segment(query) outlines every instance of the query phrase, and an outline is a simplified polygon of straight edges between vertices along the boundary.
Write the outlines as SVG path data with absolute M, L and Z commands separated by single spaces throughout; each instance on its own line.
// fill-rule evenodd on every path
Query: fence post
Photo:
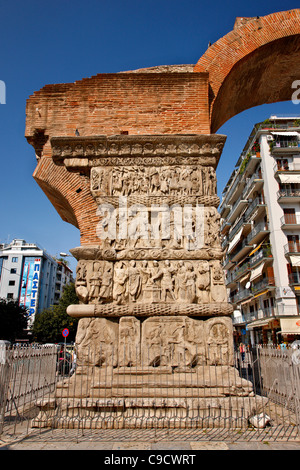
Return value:
M 296 349 L 293 353 L 291 357 L 292 378 L 293 382 L 293 387 L 295 395 L 295 411 L 297 422 L 298 435 L 300 436 L 300 349 Z
M 0 345 L 0 436 L 3 432 L 4 424 L 5 410 L 7 403 L 8 388 L 9 384 L 10 376 L 10 370 L 9 351 L 6 345 Z

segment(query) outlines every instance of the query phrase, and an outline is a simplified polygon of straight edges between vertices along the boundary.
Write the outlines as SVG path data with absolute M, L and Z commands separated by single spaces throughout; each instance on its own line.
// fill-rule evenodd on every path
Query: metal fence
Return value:
M 147 433 L 154 432 L 157 439 L 166 437 L 166 431 L 169 439 L 183 438 L 183 432 L 193 432 L 193 439 L 210 438 L 225 438 L 233 433 L 241 439 L 274 440 L 285 440 L 300 437 L 300 349 L 278 350 L 274 347 L 258 347 L 242 356 L 235 351 L 232 365 L 208 363 L 186 363 L 182 357 L 165 366 L 162 358 L 153 367 L 130 364 L 126 366 L 117 367 L 112 356 L 106 357 L 102 352 L 85 357 L 84 364 L 79 364 L 75 372 L 71 357 L 72 351 L 64 350 L 60 355 L 56 347 L 30 347 L 0 350 L 0 433 L 15 435 L 22 429 L 23 435 L 34 430 L 75 428 L 79 440 L 88 430 L 107 440 L 114 439 L 116 429 L 123 439 L 135 432 L 147 439 Z M 95 357 L 101 357 L 101 361 L 95 361 Z
M 25 422 L 29 425 L 30 421 L 34 416 L 36 412 L 36 401 L 47 393 L 51 393 L 55 392 L 57 381 L 57 347 L 20 346 L 11 348 L 0 346 L 0 435 L 6 427 L 9 427 L 11 432 L 14 433 L 18 425 Z

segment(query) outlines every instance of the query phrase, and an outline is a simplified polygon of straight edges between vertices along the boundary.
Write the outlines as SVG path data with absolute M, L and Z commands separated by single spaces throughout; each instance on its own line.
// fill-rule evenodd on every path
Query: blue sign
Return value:
M 41 258 L 26 257 L 24 262 L 22 275 L 20 297 L 19 304 L 23 305 L 29 309 L 29 316 L 35 315 L 37 307 L 38 301 L 38 295 L 39 283 L 41 264 Z
M 66 327 L 62 332 L 62 336 L 65 337 L 67 337 L 69 335 L 69 331 Z

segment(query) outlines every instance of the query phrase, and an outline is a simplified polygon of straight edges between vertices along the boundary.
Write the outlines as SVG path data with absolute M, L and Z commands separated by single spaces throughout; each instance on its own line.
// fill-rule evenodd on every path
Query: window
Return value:
M 288 161 L 287 159 L 278 159 L 276 161 L 277 163 L 277 167 L 278 171 L 282 171 L 286 170 L 285 171 L 289 170 L 289 166 Z
M 284 215 L 285 223 L 290 224 L 295 224 L 296 222 L 296 218 L 295 209 L 293 208 L 284 208 L 283 211 L 284 211 Z
M 15 268 L 11 268 L 10 273 L 13 274 L 17 274 L 17 269 Z
M 15 284 L 15 280 L 10 280 L 9 282 L 9 286 L 14 286 Z
M 12 262 L 18 262 L 18 257 L 12 257 Z
M 297 253 L 300 252 L 300 246 L 299 239 L 299 235 L 287 235 L 288 243 L 288 247 L 289 251 L 293 253 Z
M 8 293 L 7 295 L 7 299 L 13 299 L 13 293 Z

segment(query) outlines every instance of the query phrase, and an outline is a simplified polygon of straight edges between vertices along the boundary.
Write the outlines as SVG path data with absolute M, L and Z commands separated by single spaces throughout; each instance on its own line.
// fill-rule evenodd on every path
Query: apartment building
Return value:
M 233 322 L 236 342 L 243 342 L 247 344 L 291 342 L 300 337 L 300 214 L 300 117 L 272 116 L 265 121 L 255 125 L 224 189 L 220 206 L 222 245 L 225 254 L 223 264 L 225 270 L 229 301 L 234 305 Z
M 29 323 L 29 327 L 33 322 L 36 314 L 58 302 L 64 286 L 67 282 L 72 280 L 72 271 L 62 262 L 58 261 L 37 245 L 33 243 L 28 243 L 22 239 L 14 239 L 10 244 L 0 244 L 0 298 L 14 299 L 19 301 L 19 304 L 25 305 L 28 309 Z
M 74 282 L 73 273 L 71 269 L 69 267 L 65 262 L 61 260 L 57 260 L 57 269 L 55 285 L 54 304 L 58 304 L 59 302 L 60 297 L 61 297 L 65 286 L 71 282 Z

